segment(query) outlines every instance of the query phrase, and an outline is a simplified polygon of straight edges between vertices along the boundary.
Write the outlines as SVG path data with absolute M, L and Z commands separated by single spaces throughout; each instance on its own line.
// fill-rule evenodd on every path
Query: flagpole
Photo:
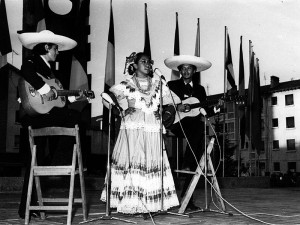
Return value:
M 252 93 L 250 94 L 249 92 L 251 91 L 249 86 L 248 91 L 248 98 L 250 98 L 250 104 L 248 105 L 249 109 L 249 121 L 250 119 L 249 126 L 249 145 L 248 149 L 249 161 L 249 166 L 250 176 L 252 176 L 252 161 L 251 157 L 252 143 L 252 128 L 251 124 L 252 118 L 251 108 L 252 104 Z M 251 80 L 251 69 L 252 51 L 252 42 L 253 41 L 249 40 L 249 76 Z M 249 81 L 250 83 L 250 80 Z
M 255 164 L 257 169 L 256 170 L 256 176 L 259 176 L 260 165 L 259 164 L 260 160 L 259 157 L 260 155 L 258 154 L 258 150 L 257 147 L 255 152 L 257 157 L 256 158 L 257 162 L 256 160 L 256 164 Z M 256 58 L 256 64 L 257 68 L 256 73 L 258 73 L 259 76 L 259 60 L 260 59 Z M 258 75 L 257 77 L 259 77 Z
M 225 100 L 226 95 L 226 91 L 227 85 L 226 86 L 227 81 L 226 74 L 226 62 L 227 44 L 227 26 L 225 26 L 225 30 L 224 47 L 224 91 L 223 95 Z M 225 159 L 224 155 L 225 151 L 225 120 L 226 104 L 224 104 L 223 121 L 223 141 L 222 152 L 222 156 L 223 166 L 222 164 L 223 170 L 223 178 L 225 175 Z
M 239 131 L 238 137 L 239 142 L 238 153 L 237 155 L 238 159 L 238 177 L 240 177 L 240 163 L 241 159 L 240 161 L 241 153 L 241 145 L 242 141 L 241 136 L 241 114 L 239 109 L 238 112 L 238 116 L 239 114 L 238 119 L 239 117 L 238 121 L 239 127 L 238 125 Z M 241 70 L 241 64 L 239 61 L 239 88 L 238 92 L 239 90 L 239 95 L 241 95 L 241 88 L 240 84 L 241 82 L 240 78 L 241 80 L 241 74 L 240 76 Z M 241 62 L 241 56 L 242 58 L 241 54 L 242 54 L 241 50 L 242 42 L 242 36 L 240 36 L 240 59 L 239 59 Z
M 196 41 L 195 56 L 201 57 L 200 56 L 200 18 L 197 18 L 197 28 Z M 199 78 L 198 82 L 201 86 L 201 72 L 198 72 L 198 78 Z

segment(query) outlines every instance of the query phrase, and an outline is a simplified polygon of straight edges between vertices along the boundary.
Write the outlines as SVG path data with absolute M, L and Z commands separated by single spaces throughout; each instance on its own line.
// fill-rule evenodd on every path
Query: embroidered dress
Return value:
M 134 76 L 112 87 L 110 91 L 114 93 L 119 101 L 126 99 L 129 107 L 134 107 L 136 111 L 133 114 L 125 116 L 121 123 L 120 130 L 112 155 L 111 166 L 111 184 L 110 207 L 117 208 L 117 212 L 129 214 L 155 212 L 161 210 L 161 167 L 160 130 L 160 121 L 155 118 L 154 111 L 158 110 L 160 101 L 160 84 L 158 78 L 146 78 L 142 79 Z M 163 190 L 164 194 L 163 205 L 163 210 L 179 205 L 172 174 L 165 150 L 163 152 Z M 169 89 L 163 84 L 162 94 L 164 103 L 168 104 L 172 102 Z M 106 180 L 105 186 L 102 192 L 101 200 L 106 202 Z

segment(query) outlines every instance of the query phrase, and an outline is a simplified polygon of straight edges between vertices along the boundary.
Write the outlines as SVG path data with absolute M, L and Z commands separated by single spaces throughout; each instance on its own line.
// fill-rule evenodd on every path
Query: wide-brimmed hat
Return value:
M 175 56 L 165 59 L 164 62 L 167 67 L 173 70 L 179 71 L 178 67 L 181 65 L 188 64 L 193 65 L 197 68 L 197 72 L 206 70 L 206 69 L 210 68 L 212 64 L 207 60 L 201 57 L 194 56 L 190 55 L 177 55 L 179 56 Z
M 77 42 L 70 38 L 61 35 L 57 35 L 52 32 L 48 30 L 42 30 L 44 31 L 36 32 L 28 32 L 19 34 L 18 37 L 23 46 L 29 49 L 33 49 L 34 46 L 40 43 L 52 43 L 58 45 L 58 50 L 61 51 L 69 50 L 73 48 L 77 45 Z

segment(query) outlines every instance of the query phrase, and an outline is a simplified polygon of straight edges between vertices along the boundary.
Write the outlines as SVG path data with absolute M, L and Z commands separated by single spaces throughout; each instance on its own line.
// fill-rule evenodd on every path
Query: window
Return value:
M 227 112 L 234 112 L 234 106 L 233 102 L 228 102 L 226 106 L 227 110 Z
M 287 150 L 296 150 L 295 145 L 295 139 L 287 139 Z
M 259 167 L 261 170 L 265 170 L 266 166 L 266 163 L 265 162 L 261 162 L 259 163 Z
M 296 169 L 296 162 L 288 162 L 288 171 L 294 172 L 298 171 Z
M 19 148 L 20 146 L 20 135 L 15 135 L 14 138 L 14 148 Z
M 295 126 L 294 121 L 294 117 L 286 117 L 286 128 L 294 128 Z
M 278 127 L 278 118 L 274 118 L 273 120 L 272 118 L 272 126 L 273 128 Z
M 279 140 L 273 140 L 273 150 L 278 150 L 279 148 Z
M 229 122 L 231 123 L 226 123 L 226 128 L 227 132 L 234 132 L 234 122 Z
M 280 171 L 280 163 L 278 162 L 274 162 L 273 165 L 274 169 L 273 167 L 274 171 Z
M 272 97 L 271 100 L 271 105 L 277 105 L 277 97 Z
M 285 95 L 285 105 L 294 105 L 293 94 L 288 94 L 290 95 Z

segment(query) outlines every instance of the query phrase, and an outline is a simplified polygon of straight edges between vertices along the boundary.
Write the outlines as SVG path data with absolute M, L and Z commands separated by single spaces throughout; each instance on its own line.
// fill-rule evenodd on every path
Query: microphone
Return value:
M 110 103 L 110 104 L 115 106 L 116 105 L 114 101 L 112 99 L 107 93 L 103 92 L 102 94 L 101 92 L 101 96 L 106 102 Z
M 204 108 L 200 108 L 199 110 L 201 114 L 205 117 L 207 117 L 207 113 Z
M 111 95 L 107 93 L 103 92 L 102 94 L 101 92 L 101 96 L 103 99 L 104 100 L 112 105 L 116 107 L 121 111 L 123 111 L 123 110 L 118 103 L 117 100 L 114 95 Z
M 155 68 L 154 71 L 155 74 L 159 76 L 162 80 L 166 81 L 165 77 L 164 76 L 161 71 L 157 68 Z

